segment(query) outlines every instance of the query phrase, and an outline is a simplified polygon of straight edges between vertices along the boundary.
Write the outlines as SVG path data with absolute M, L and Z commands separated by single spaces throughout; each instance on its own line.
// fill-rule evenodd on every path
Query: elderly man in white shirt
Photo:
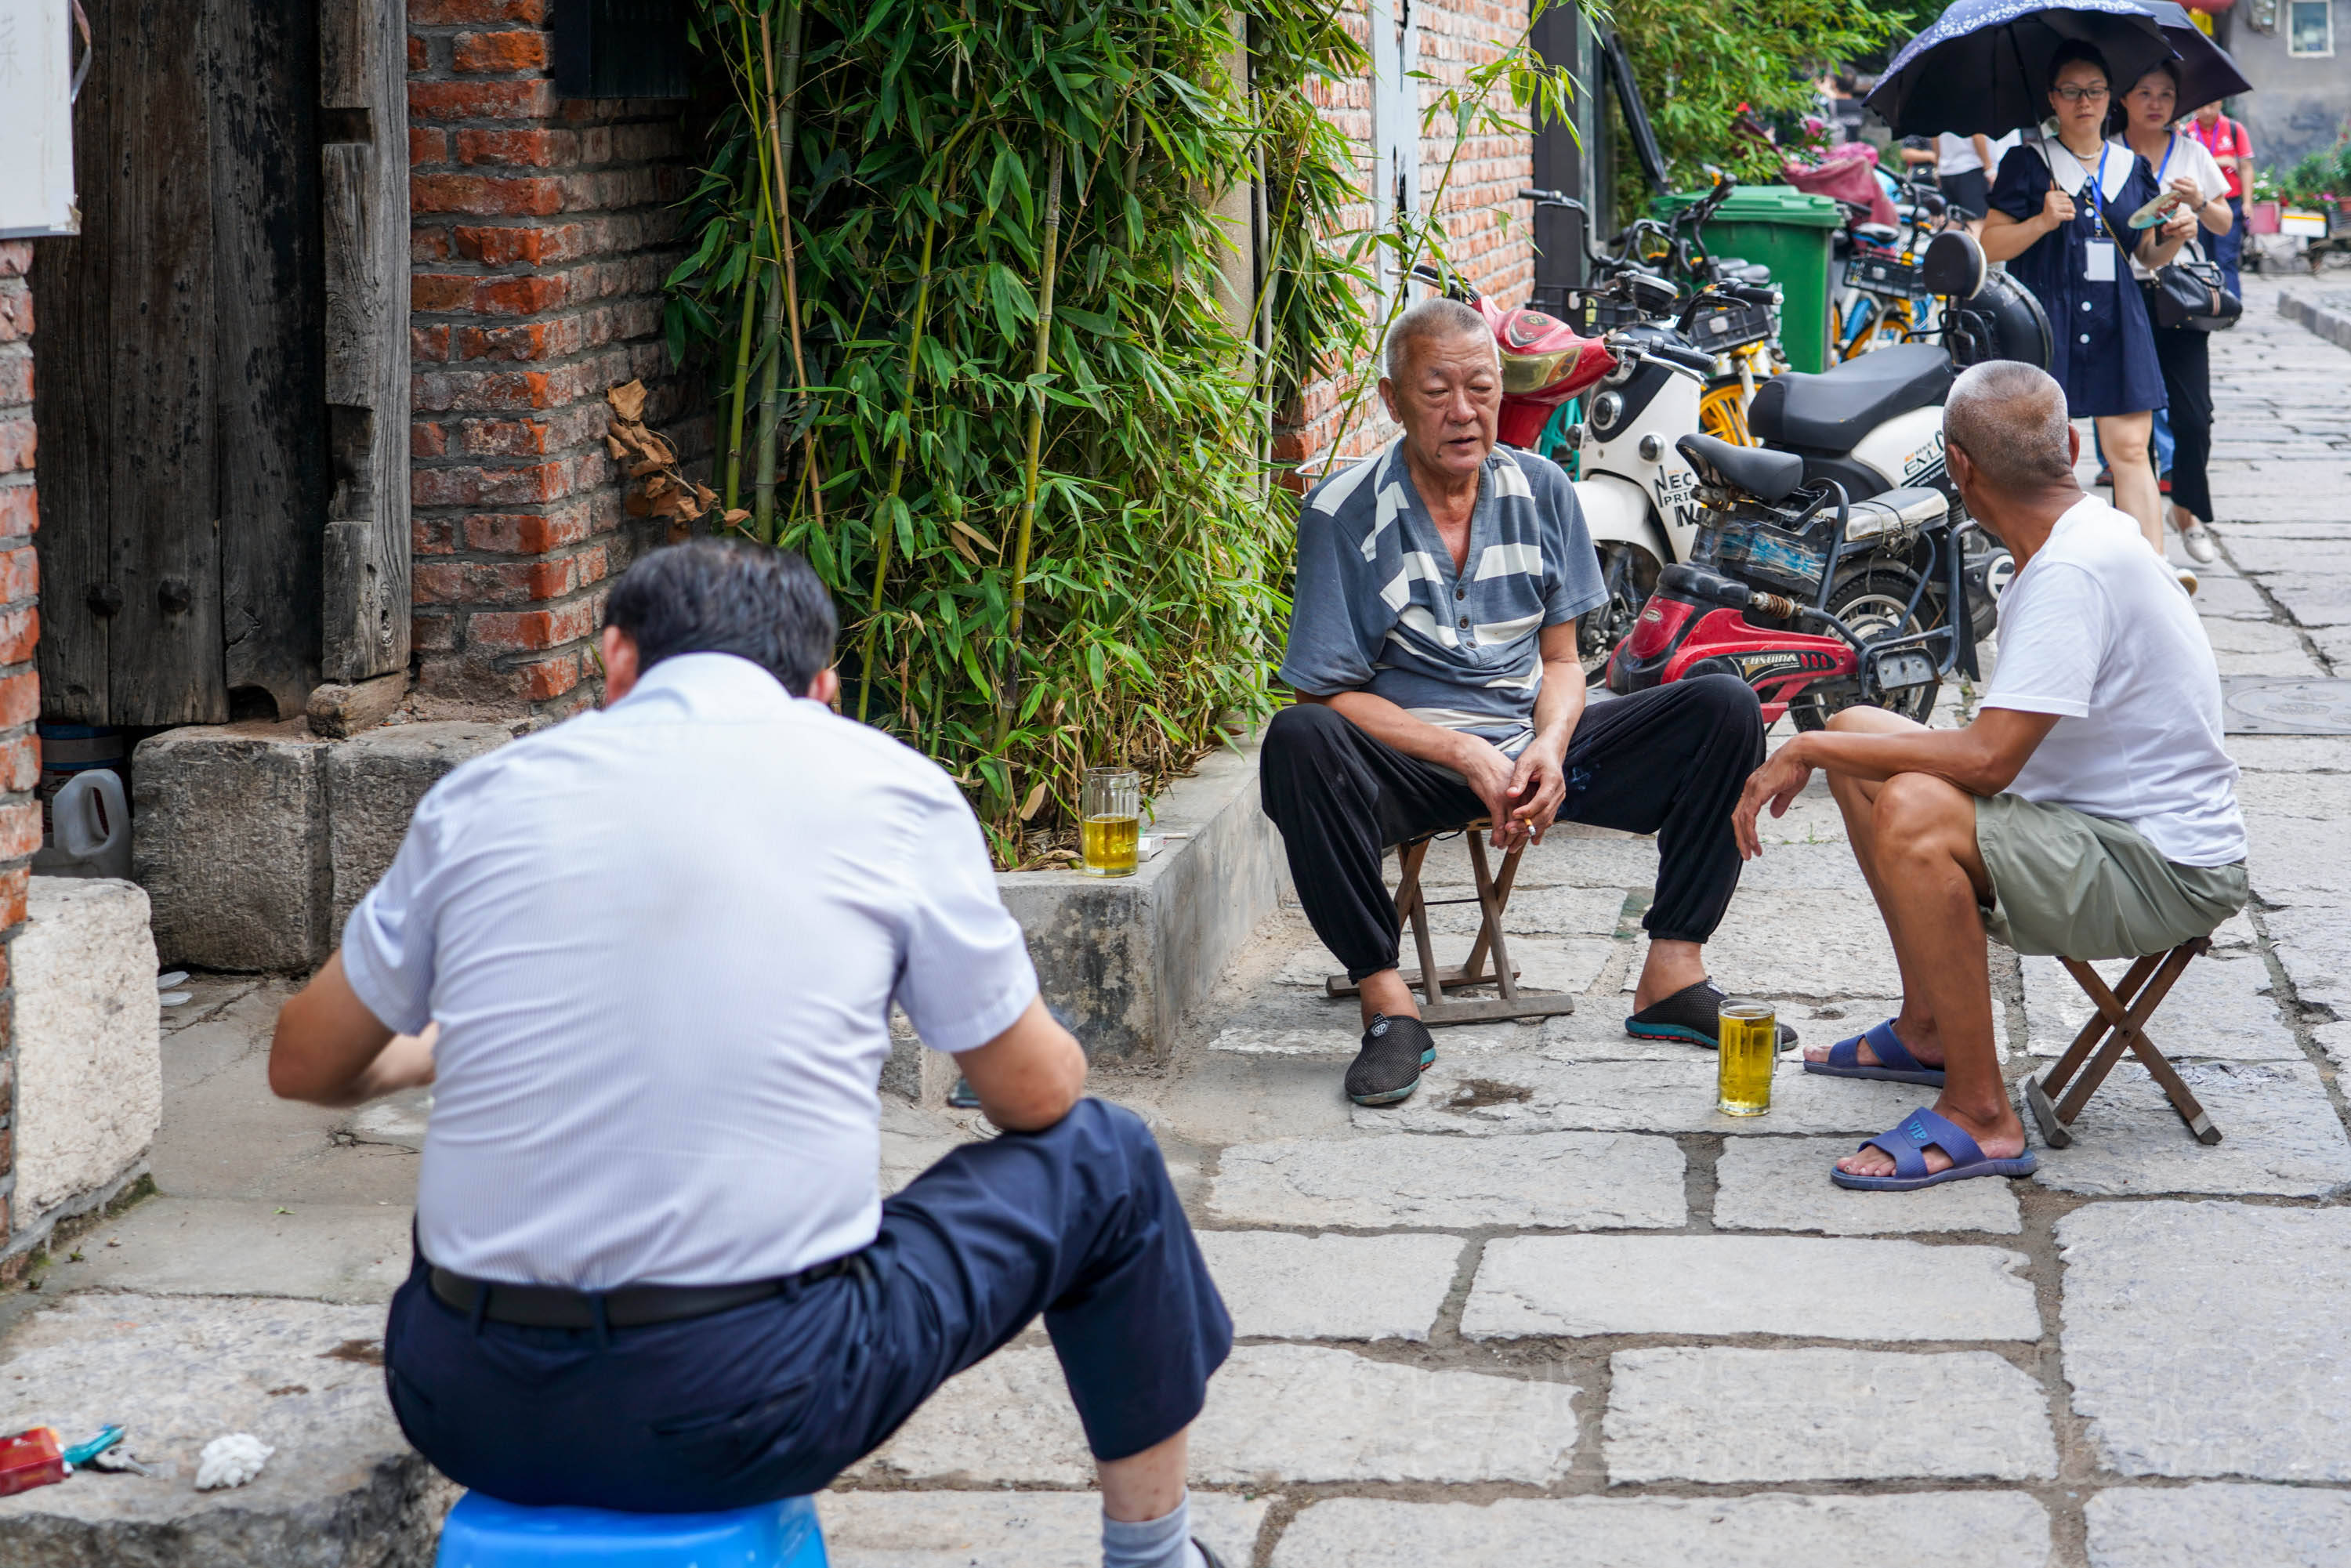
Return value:
M 350 915 L 340 951 L 281 1013 L 269 1071 L 278 1094 L 338 1106 L 425 1082 L 437 1087 L 419 1184 L 415 1267 L 393 1301 L 385 1346 L 392 1402 L 412 1442 L 452 1479 L 506 1500 L 659 1511 L 721 1510 L 813 1492 L 887 1438 L 939 1385 L 1044 1316 L 1099 1467 L 1110 1568 L 1193 1568 L 1214 1562 L 1188 1536 L 1186 1437 L 1232 1332 L 1150 1134 L 1133 1113 L 1082 1095 L 1084 1054 L 1043 1008 L 1020 931 L 998 901 L 978 824 L 945 772 L 890 737 L 832 713 L 834 611 L 820 581 L 797 556 L 700 540 L 637 561 L 612 590 L 602 638 L 607 705 L 458 768 L 424 798 L 392 870 Z M 951 1052 L 1002 1137 L 956 1149 L 887 1202 L 878 1197 L 878 1083 L 894 998 L 930 1048 Z
M 1755 820 L 1765 803 L 1780 814 L 1818 768 L 1827 772 L 1857 861 L 1886 922 L 1904 994 L 1898 1016 L 1807 1055 L 1808 1072 L 1922 1084 L 1938 1089 L 1937 1101 L 1837 1162 L 1831 1179 L 1846 1187 L 1901 1191 L 1962 1178 L 2026 1175 L 2035 1166 L 2002 1077 L 1992 1033 L 1986 933 L 2019 952 L 2092 959 L 2151 955 L 2210 933 L 2247 902 L 2246 831 L 2233 792 L 2238 769 L 2224 749 L 2217 662 L 2194 612 L 2127 516 L 2083 492 L 2073 476 L 2080 442 L 2057 381 L 2016 361 L 1973 366 L 1956 382 L 1944 405 L 1949 470 L 1970 514 L 2013 552 L 2019 569 L 2002 598 L 1999 662 L 1977 717 L 1962 729 L 1931 730 L 1878 708 L 1848 708 L 1823 731 L 1796 737 L 1752 774 L 1736 808 L 1741 853 L 1761 853 Z

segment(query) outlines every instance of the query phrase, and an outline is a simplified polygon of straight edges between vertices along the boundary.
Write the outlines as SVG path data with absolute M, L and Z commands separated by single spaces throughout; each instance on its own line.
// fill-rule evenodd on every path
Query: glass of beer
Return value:
M 1719 1010 L 1719 1110 L 1727 1115 L 1742 1116 L 1764 1114 L 1770 1107 L 1772 1073 L 1777 1055 L 1776 1010 L 1769 1004 L 1736 998 L 1721 1002 Z
M 1109 877 L 1133 875 L 1136 869 L 1141 804 L 1140 776 L 1134 768 L 1100 767 L 1088 769 L 1083 778 L 1081 805 L 1081 870 L 1092 875 Z

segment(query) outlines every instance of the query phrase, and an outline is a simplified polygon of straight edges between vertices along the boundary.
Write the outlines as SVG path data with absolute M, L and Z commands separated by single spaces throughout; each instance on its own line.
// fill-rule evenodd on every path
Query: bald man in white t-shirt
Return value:
M 1736 811 L 1742 854 L 1761 852 L 1755 820 L 1765 802 L 1779 815 L 1818 768 L 1827 771 L 1855 854 L 1886 920 L 1904 983 L 1901 1012 L 1852 1039 L 1807 1051 L 1808 1072 L 1934 1085 L 1938 1099 L 1836 1163 L 1832 1178 L 1845 1187 L 1900 1191 L 1970 1176 L 2029 1175 L 2035 1164 L 2007 1092 L 1992 1033 L 1986 933 L 2018 951 L 2088 960 L 2156 954 L 2214 930 L 2247 901 L 2245 828 L 2233 792 L 2238 769 L 2224 750 L 2218 668 L 2197 616 L 2128 517 L 2082 491 L 2073 476 L 2079 444 L 2060 385 L 2039 368 L 1996 361 L 1965 371 L 1946 400 L 1947 463 L 1970 513 L 2013 552 L 2019 570 L 2002 599 L 2000 660 L 1978 717 L 1962 730 L 1930 730 L 1877 708 L 1846 709 L 1824 731 L 1797 736 L 1750 778 Z

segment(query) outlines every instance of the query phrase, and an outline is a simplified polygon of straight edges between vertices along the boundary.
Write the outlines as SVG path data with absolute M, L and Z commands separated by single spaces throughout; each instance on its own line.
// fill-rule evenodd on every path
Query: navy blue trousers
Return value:
M 431 1295 L 422 1256 L 392 1305 L 384 1348 L 392 1403 L 410 1442 L 455 1481 L 526 1506 L 569 1504 L 651 1512 L 718 1511 L 813 1492 L 887 1439 L 944 1381 L 997 1350 L 1042 1313 L 1094 1456 L 1126 1458 L 1174 1435 L 1199 1414 L 1208 1378 L 1230 1350 L 1232 1327 L 1146 1126 L 1131 1112 L 1089 1098 L 1052 1129 L 956 1148 L 885 1204 L 878 1237 L 850 1270 L 725 1313 L 609 1333 L 476 1322 Z

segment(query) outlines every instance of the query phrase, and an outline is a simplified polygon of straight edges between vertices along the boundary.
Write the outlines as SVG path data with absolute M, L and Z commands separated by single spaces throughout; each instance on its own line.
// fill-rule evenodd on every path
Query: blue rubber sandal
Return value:
M 1858 1176 L 1832 1166 L 1831 1176 L 1835 1185 L 1851 1189 L 1875 1191 L 1908 1191 L 1959 1179 L 1984 1176 L 2015 1176 L 2031 1175 L 2037 1166 L 2036 1156 L 2029 1150 L 2015 1158 L 1989 1159 L 1969 1134 L 1930 1109 L 1921 1108 L 1911 1113 L 1897 1127 L 1864 1142 L 1859 1148 L 1877 1147 L 1895 1159 L 1896 1174 L 1891 1176 Z M 1939 1146 L 1953 1162 L 1949 1169 L 1929 1174 L 1923 1153 L 1928 1146 Z
M 1947 1079 L 1943 1069 L 1925 1066 L 1911 1056 L 1895 1033 L 1892 1019 L 1871 1027 L 1862 1035 L 1835 1042 L 1825 1061 L 1805 1061 L 1805 1071 L 1828 1076 L 1916 1083 L 1941 1088 Z M 1859 1061 L 1859 1047 L 1865 1040 L 1878 1060 L 1875 1065 Z

